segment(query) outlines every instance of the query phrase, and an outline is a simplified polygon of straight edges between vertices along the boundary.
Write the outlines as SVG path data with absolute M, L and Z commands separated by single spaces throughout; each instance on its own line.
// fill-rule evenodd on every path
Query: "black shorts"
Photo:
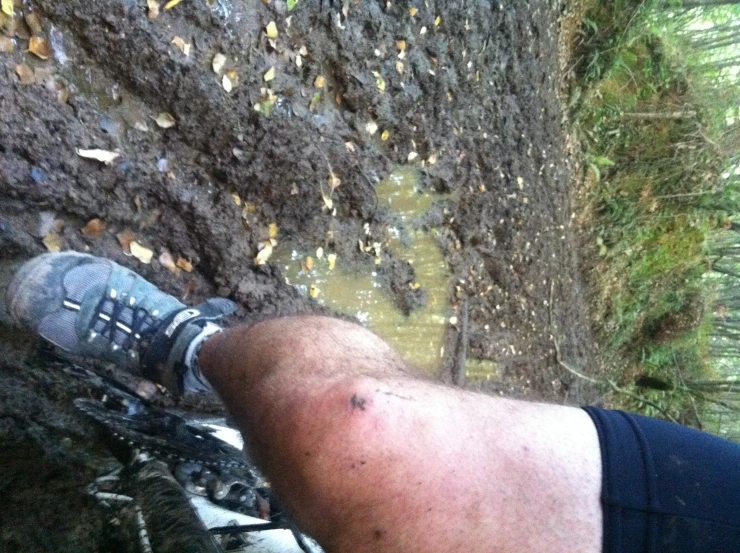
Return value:
M 603 553 L 740 553 L 740 445 L 691 428 L 637 415 L 588 407 L 587 411 L 596 425 L 600 440 L 603 470 L 602 499 L 604 518 Z

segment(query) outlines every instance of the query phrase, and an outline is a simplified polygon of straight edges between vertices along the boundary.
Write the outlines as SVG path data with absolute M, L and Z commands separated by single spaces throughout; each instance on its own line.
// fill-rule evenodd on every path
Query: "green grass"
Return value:
M 717 178 L 728 159 L 718 144 L 725 108 L 699 80 L 692 78 L 679 44 L 673 40 L 649 2 L 593 0 L 583 23 L 577 88 L 571 99 L 575 127 L 581 139 L 587 171 L 586 209 L 590 212 L 588 241 L 584 257 L 592 296 L 591 309 L 604 359 L 622 386 L 657 403 L 676 418 L 691 422 L 694 405 L 689 395 L 674 389 L 681 380 L 699 378 L 706 374 L 711 309 L 707 308 L 711 294 L 704 279 L 711 234 L 738 205 L 730 192 L 719 188 Z M 663 391 L 634 388 L 634 380 L 647 375 L 673 384 L 674 390 Z M 615 406 L 655 415 L 659 411 L 626 395 L 614 398 Z M 646 118 L 645 113 L 662 113 L 664 117 Z

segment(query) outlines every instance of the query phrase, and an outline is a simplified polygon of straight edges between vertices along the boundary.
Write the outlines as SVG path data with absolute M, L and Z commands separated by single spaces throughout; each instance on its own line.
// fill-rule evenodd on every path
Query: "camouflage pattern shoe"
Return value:
M 188 307 L 173 297 L 163 292 L 136 273 L 109 260 L 75 252 L 43 254 L 27 262 L 19 269 L 9 287 L 6 300 L 9 313 L 16 322 L 30 328 L 55 345 L 73 354 L 111 362 L 129 369 L 140 369 L 146 377 L 161 383 L 178 393 L 210 390 L 210 386 L 200 373 L 197 362 L 197 353 L 206 338 L 222 329 L 214 322 L 235 311 L 236 305 L 227 299 L 215 298 L 195 307 Z

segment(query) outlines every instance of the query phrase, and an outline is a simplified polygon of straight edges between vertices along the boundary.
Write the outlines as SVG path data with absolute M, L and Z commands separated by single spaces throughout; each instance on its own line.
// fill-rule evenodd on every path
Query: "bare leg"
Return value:
M 506 400 L 452 389 L 416 378 L 395 352 L 373 334 L 355 325 L 324 317 L 295 317 L 267 321 L 250 327 L 234 329 L 208 339 L 200 355 L 201 369 L 237 420 L 251 452 L 297 520 L 328 552 L 427 552 L 596 553 L 602 550 L 601 463 L 597 433 L 588 415 L 579 409 Z

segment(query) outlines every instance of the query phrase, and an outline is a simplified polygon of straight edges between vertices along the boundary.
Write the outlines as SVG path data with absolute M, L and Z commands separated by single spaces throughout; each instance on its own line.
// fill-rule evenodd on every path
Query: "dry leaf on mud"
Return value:
M 51 231 L 44 236 L 43 242 L 49 252 L 60 252 L 63 245 L 63 241 L 60 235 L 53 231 Z
M 409 8 L 409 13 L 412 17 L 416 15 L 418 13 L 418 9 L 413 7 L 411 8 Z
M 136 237 L 134 232 L 129 229 L 126 229 L 116 234 L 116 238 L 117 238 L 122 248 L 123 252 L 127 255 L 131 255 L 130 245 L 134 241 Z
M 387 130 L 385 130 L 381 135 L 381 139 L 382 141 L 386 141 L 388 140 L 390 136 L 390 132 Z
M 13 40 L 5 36 L 0 36 L 0 53 L 10 53 L 14 51 L 14 45 Z
M 273 247 L 270 243 L 266 243 L 262 249 L 260 250 L 255 258 L 255 263 L 258 265 L 265 265 L 269 259 L 273 252 Z
M 192 272 L 193 268 L 193 264 L 189 261 L 181 257 L 178 257 L 176 264 L 177 267 L 187 272 Z
M 32 36 L 29 41 L 29 46 L 28 51 L 35 55 L 43 60 L 47 60 L 54 55 L 51 47 L 48 42 L 44 39 L 36 36 Z
M 396 70 L 399 74 L 403 74 L 405 68 L 403 62 L 399 61 L 397 61 L 395 65 L 396 69 Z
M 266 29 L 266 36 L 269 38 L 274 39 L 278 37 L 278 30 L 275 21 L 271 21 L 267 24 Z
M 148 12 L 148 18 L 152 20 L 156 19 L 159 15 L 160 11 L 160 7 L 159 3 L 155 0 L 147 0 Z
M 314 261 L 312 257 L 311 256 L 307 256 L 305 262 L 305 267 L 307 271 L 312 271 L 314 266 Z
M 1 4 L 2 12 L 11 17 L 13 17 L 14 13 L 14 4 L 13 0 L 2 0 Z
M 20 83 L 24 85 L 29 85 L 34 83 L 34 73 L 32 69 L 26 64 L 20 64 L 15 67 L 15 70 L 20 80 Z
M 381 76 L 379 72 L 375 71 L 371 71 L 375 79 L 377 88 L 383 93 L 386 89 L 386 83 L 382 76 Z
M 332 191 L 333 191 L 341 185 L 341 181 L 332 170 L 330 173 L 328 180 L 329 186 L 330 186 Z
M 140 261 L 145 264 L 150 264 L 152 260 L 154 254 L 153 250 L 147 248 L 138 243 L 137 241 L 133 240 L 130 244 L 130 249 L 131 255 L 138 259 Z
M 312 299 L 315 299 L 320 293 L 320 292 L 319 288 L 312 284 L 311 284 L 309 288 L 309 294 Z
M 272 67 L 264 74 L 263 78 L 265 82 L 269 82 L 275 79 L 275 69 L 276 68 Z
M 156 118 L 152 116 L 152 118 L 160 128 L 167 129 L 172 127 L 176 125 L 176 121 L 172 115 L 166 112 L 161 112 Z
M 407 161 L 410 162 L 414 161 L 418 157 L 418 153 L 413 151 L 408 154 Z
M 366 124 L 365 129 L 370 135 L 374 135 L 377 131 L 378 129 L 378 125 L 374 121 L 370 121 Z
M 278 237 L 279 229 L 277 224 L 275 223 L 271 223 L 268 227 L 268 235 L 270 239 L 275 239 Z
M 220 73 L 224 66 L 227 60 L 226 56 L 218 52 L 213 58 L 212 62 L 212 66 L 213 70 L 216 74 L 220 74 Z
M 441 23 L 441 16 L 437 16 L 437 17 L 434 22 L 435 27 L 438 27 Z
M 347 151 L 353 153 L 356 151 L 356 147 L 354 143 L 352 142 L 345 142 L 345 147 Z
M 317 76 L 314 82 L 314 86 L 317 88 L 323 88 L 325 85 L 325 77 L 321 75 L 320 75 L 318 76 Z
M 178 5 L 182 0 L 171 0 L 165 4 L 164 8 L 167 10 L 168 10 Z
M 329 264 L 329 268 L 330 270 L 334 270 L 336 262 L 337 256 L 337 255 L 333 253 L 327 255 L 327 259 Z
M 41 35 L 43 32 L 43 28 L 39 17 L 36 12 L 27 12 L 24 16 L 24 20 L 33 35 Z
M 331 197 L 324 193 L 322 193 L 322 198 L 324 203 L 327 208 L 327 209 L 332 210 L 333 208 L 333 201 Z
M 396 42 L 396 46 L 399 52 L 403 52 L 407 49 L 407 44 L 405 40 L 397 40 Z
M 106 227 L 104 222 L 100 218 L 96 218 L 89 221 L 81 230 L 82 234 L 90 237 L 96 239 L 100 238 L 102 234 Z
M 158 261 L 162 266 L 170 271 L 175 274 L 179 274 L 179 268 L 176 266 L 175 261 L 172 255 L 169 251 L 165 249 L 158 257 Z
M 427 163 L 430 165 L 434 165 L 437 163 L 438 159 L 438 155 L 436 153 L 431 155 L 427 158 Z
M 108 151 L 100 149 L 77 149 L 76 152 L 79 156 L 84 158 L 97 160 L 106 164 L 109 164 L 122 155 L 116 152 Z
M 191 44 L 187 43 L 179 36 L 175 36 L 171 42 L 174 45 L 181 50 L 181 51 L 186 57 L 189 56 L 191 48 Z
M 223 88 L 227 93 L 232 91 L 233 87 L 233 84 L 231 80 L 228 75 L 225 74 L 222 79 L 222 86 Z
M 237 206 L 241 206 L 242 202 L 241 197 L 236 194 L 232 194 L 231 196 L 234 202 Z
M 316 256 L 318 259 L 322 259 L 324 254 L 324 251 L 322 247 L 318 247 L 316 251 Z

